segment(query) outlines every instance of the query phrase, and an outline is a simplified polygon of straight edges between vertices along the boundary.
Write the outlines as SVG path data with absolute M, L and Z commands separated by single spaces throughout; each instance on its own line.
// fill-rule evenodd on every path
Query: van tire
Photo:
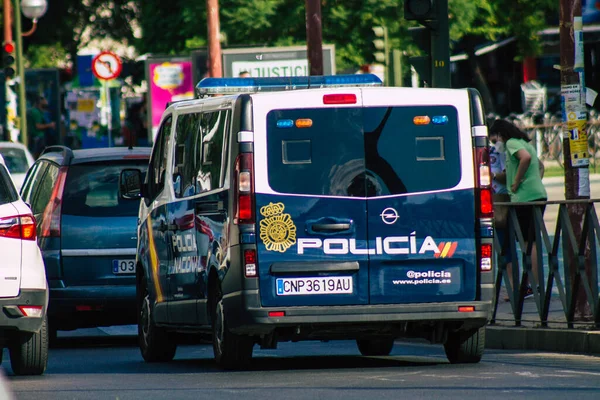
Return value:
M 394 344 L 394 338 L 380 338 L 376 339 L 360 339 L 356 341 L 358 349 L 363 356 L 388 356 L 391 352 L 393 348 Z
M 142 279 L 142 283 L 139 288 L 141 295 L 138 301 L 138 340 L 140 349 L 142 356 L 146 362 L 167 362 L 173 360 L 176 352 L 177 344 L 165 329 L 156 326 L 153 319 L 153 312 L 147 285 L 146 280 Z
M 444 346 L 447 357 L 451 364 L 468 363 L 478 363 L 481 359 L 484 352 L 485 344 L 485 327 L 481 327 L 481 328 L 464 331 L 450 332 Z
M 250 365 L 252 357 L 254 342 L 253 338 L 249 336 L 237 335 L 230 332 L 227 327 L 227 317 L 224 309 L 221 290 L 217 287 L 215 291 L 214 306 L 212 321 L 212 337 L 214 357 L 218 366 L 225 369 L 247 369 Z
M 13 342 L 9 347 L 11 365 L 13 372 L 17 375 L 42 375 L 46 370 L 48 359 L 48 335 L 47 318 L 45 317 L 39 331 L 34 333 L 28 332 L 20 332 L 14 337 Z

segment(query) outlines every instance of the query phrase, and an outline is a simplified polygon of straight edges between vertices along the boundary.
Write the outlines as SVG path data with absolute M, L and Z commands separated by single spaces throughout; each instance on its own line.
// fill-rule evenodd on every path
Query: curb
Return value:
M 516 350 L 538 350 L 556 352 L 594 354 L 600 354 L 600 331 L 588 331 L 541 328 L 510 327 L 487 326 L 486 333 L 486 348 L 491 349 Z

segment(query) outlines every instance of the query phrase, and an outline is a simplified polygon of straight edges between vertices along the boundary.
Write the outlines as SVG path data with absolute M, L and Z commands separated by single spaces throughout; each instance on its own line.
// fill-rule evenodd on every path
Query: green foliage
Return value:
M 37 33 L 25 39 L 25 47 L 58 44 L 72 57 L 93 38 L 111 37 L 122 43 L 133 44 L 140 54 L 188 54 L 192 49 L 205 47 L 207 43 L 207 18 L 206 1 L 172 0 L 65 0 L 49 2 L 47 14 L 39 20 Z M 321 0 L 323 43 L 336 45 L 336 63 L 338 71 L 352 71 L 372 61 L 374 35 L 371 28 L 378 25 L 387 27 L 390 46 L 414 54 L 415 50 L 407 34 L 407 28 L 417 24 L 403 19 L 403 0 Z M 449 0 L 451 42 L 456 43 L 467 36 L 493 40 L 514 36 L 517 40 L 520 57 L 539 54 L 540 40 L 536 33 L 545 27 L 546 15 L 557 15 L 559 2 L 555 0 Z M 306 23 L 305 0 L 220 0 L 220 26 L 226 40 L 222 47 L 248 47 L 306 45 Z M 27 30 L 32 22 L 23 18 L 23 28 Z M 47 48 L 44 52 L 52 60 L 55 54 Z M 31 63 L 48 65 L 51 61 L 35 61 Z M 142 35 L 136 38 L 135 31 L 139 25 Z M 84 34 L 87 29 L 91 34 Z
M 24 63 L 26 68 L 43 68 L 62 67 L 66 67 L 66 61 L 68 58 L 68 54 L 65 48 L 59 43 L 52 45 L 31 45 L 27 50 Z

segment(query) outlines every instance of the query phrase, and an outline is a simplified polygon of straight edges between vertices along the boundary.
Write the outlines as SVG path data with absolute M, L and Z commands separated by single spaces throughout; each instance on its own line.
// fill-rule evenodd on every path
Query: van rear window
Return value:
M 119 178 L 121 171 L 125 168 L 139 168 L 145 174 L 147 167 L 147 160 L 143 162 L 127 162 L 109 163 L 111 162 L 76 165 L 71 166 L 68 171 L 62 209 L 64 214 L 68 215 L 98 217 L 112 217 L 137 216 L 139 208 L 139 200 L 131 199 L 124 199 L 119 196 Z
M 446 189 L 456 186 L 461 177 L 457 112 L 453 106 L 405 106 L 399 107 L 343 108 L 328 108 L 273 110 L 267 116 L 268 175 L 271 188 L 280 193 L 339 196 L 372 197 Z

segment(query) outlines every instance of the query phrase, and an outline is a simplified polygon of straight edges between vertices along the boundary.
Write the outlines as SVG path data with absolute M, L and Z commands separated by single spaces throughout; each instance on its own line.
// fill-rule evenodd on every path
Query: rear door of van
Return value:
M 254 147 L 257 253 L 262 306 L 355 305 L 369 304 L 369 286 L 367 238 L 367 206 L 364 181 L 365 160 L 363 138 L 360 88 L 344 89 L 345 99 L 326 97 L 335 91 L 314 90 L 298 92 L 283 92 L 258 95 L 253 99 L 254 119 Z
M 363 121 L 365 139 L 366 175 L 373 189 L 367 193 L 368 239 L 375 251 L 369 255 L 369 304 L 425 303 L 474 300 L 476 296 L 477 274 L 473 153 L 467 92 L 433 91 L 426 97 L 414 92 L 404 94 L 400 88 L 392 97 L 388 89 L 365 89 L 363 95 L 364 106 Z

